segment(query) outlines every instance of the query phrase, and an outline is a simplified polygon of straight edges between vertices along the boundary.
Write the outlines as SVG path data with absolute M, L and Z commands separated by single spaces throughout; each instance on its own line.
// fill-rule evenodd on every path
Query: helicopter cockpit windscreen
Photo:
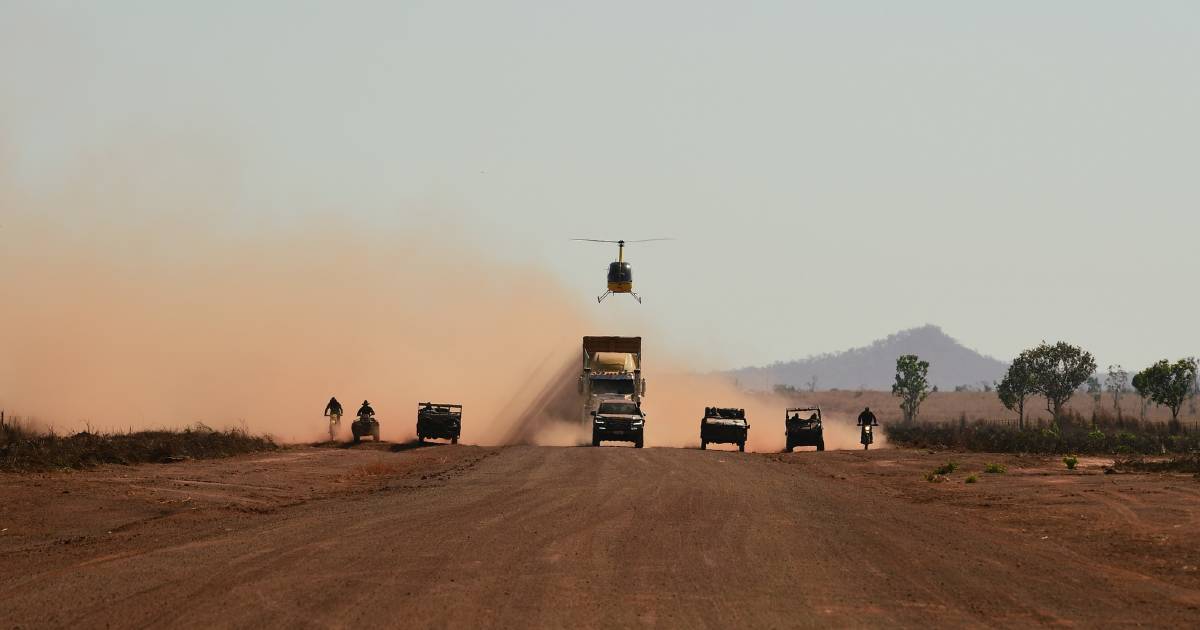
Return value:
M 609 267 L 608 276 L 608 282 L 632 282 L 632 272 L 630 263 L 626 262 L 612 262 Z

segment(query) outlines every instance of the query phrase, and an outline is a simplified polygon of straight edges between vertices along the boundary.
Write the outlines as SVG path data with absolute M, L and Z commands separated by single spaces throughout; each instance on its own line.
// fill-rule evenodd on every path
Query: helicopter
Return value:
M 626 241 L 627 240 L 609 240 L 577 238 L 570 240 L 599 243 L 614 243 L 618 245 L 618 260 L 610 263 L 607 276 L 607 291 L 596 298 L 599 304 L 610 295 L 617 293 L 629 294 L 640 304 L 643 300 L 637 293 L 633 292 L 632 271 L 630 263 L 624 261 L 623 253 L 626 243 L 641 243 L 657 241 L 674 240 L 670 238 L 656 238 Z

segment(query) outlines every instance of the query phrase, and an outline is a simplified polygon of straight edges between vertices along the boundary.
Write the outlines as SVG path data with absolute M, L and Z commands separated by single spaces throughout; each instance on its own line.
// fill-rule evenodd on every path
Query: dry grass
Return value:
M 252 436 L 240 430 L 217 431 L 201 424 L 182 430 L 167 430 L 104 434 L 83 432 L 68 436 L 34 430 L 19 420 L 6 420 L 0 427 L 0 471 L 19 471 L 24 472 L 84 468 L 101 464 L 165 463 L 187 459 L 199 459 L 225 457 L 243 453 L 274 449 L 278 446 L 268 437 Z
M 1004 408 L 994 392 L 937 392 L 930 395 L 920 408 L 919 421 L 945 422 L 961 420 L 1016 421 L 1017 414 Z M 856 418 L 865 406 L 869 406 L 881 422 L 897 422 L 902 419 L 899 407 L 899 399 L 884 391 L 818 391 L 811 393 L 803 393 L 791 397 L 796 402 L 819 404 L 827 416 Z M 1067 408 L 1068 412 L 1089 420 L 1094 414 L 1103 419 L 1116 419 L 1117 415 L 1109 395 L 1105 394 L 1098 409 L 1090 395 L 1079 393 L 1072 398 Z M 1044 398 L 1036 397 L 1026 402 L 1026 419 L 1036 426 L 1038 422 L 1049 423 L 1050 413 L 1046 411 Z M 1123 395 L 1121 417 L 1127 420 L 1140 419 L 1140 401 L 1134 393 Z M 1180 420 L 1200 430 L 1200 401 L 1192 401 L 1181 409 Z M 1151 405 L 1147 408 L 1146 421 L 1165 424 L 1171 417 L 1168 409 Z
M 381 460 L 360 466 L 354 469 L 352 476 L 359 477 L 370 477 L 393 476 L 407 472 L 412 466 L 399 462 L 387 462 Z
M 1193 453 L 1163 460 L 1148 460 L 1140 458 L 1122 459 L 1116 460 L 1112 467 L 1115 471 L 1126 472 L 1159 472 L 1182 473 L 1192 473 L 1200 477 L 1200 454 Z
M 1113 422 L 1091 422 L 1078 417 L 1067 417 L 1056 423 L 1031 426 L 1021 429 L 1010 423 L 1001 424 L 982 421 L 966 422 L 935 422 L 929 421 L 907 424 L 900 422 L 884 423 L 883 428 L 890 443 L 901 446 L 938 449 L 947 448 L 979 452 L 1126 455 L 1186 454 L 1200 451 L 1200 431 L 1193 430 L 1174 433 L 1166 423 L 1129 421 Z

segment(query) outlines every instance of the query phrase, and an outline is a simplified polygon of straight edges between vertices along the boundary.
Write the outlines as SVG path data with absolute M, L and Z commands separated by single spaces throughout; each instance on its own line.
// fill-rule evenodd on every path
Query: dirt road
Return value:
M 230 460 L 98 469 L 82 473 L 0 476 L 0 627 L 272 626 L 594 627 L 643 625 L 704 627 L 1136 625 L 1183 627 L 1200 619 L 1200 481 L 1184 476 L 1102 475 L 1092 461 L 1073 474 L 1051 460 L 958 455 L 964 470 L 945 483 L 927 483 L 922 475 L 949 456 L 894 450 L 777 455 L 671 449 L 432 446 L 391 450 L 384 444 L 353 449 L 303 448 Z M 1004 461 L 1010 471 L 962 484 L 967 471 L 979 471 L 985 461 Z

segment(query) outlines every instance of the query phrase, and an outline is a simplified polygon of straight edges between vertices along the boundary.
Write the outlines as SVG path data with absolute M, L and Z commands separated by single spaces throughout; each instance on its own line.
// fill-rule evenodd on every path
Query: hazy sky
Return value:
M 1200 3 L 1186 1 L 694 2 L 65 2 L 0 0 L 0 149 L 21 185 L 51 190 L 63 174 L 116 148 L 150 160 L 198 152 L 222 157 L 230 187 L 213 214 L 237 213 L 232 230 L 264 229 L 312 214 L 337 214 L 365 229 L 394 229 L 434 219 L 502 259 L 548 268 L 615 331 L 645 333 L 711 367 L 752 364 L 847 348 L 913 325 L 936 323 L 968 345 L 1003 359 L 1043 339 L 1079 342 L 1106 362 L 1137 366 L 1161 357 L 1200 354 L 1200 213 Z M 678 237 L 629 251 L 644 305 L 619 297 L 595 306 L 613 250 L 566 240 L 575 236 L 609 238 Z M 513 277 L 513 300 L 540 290 Z

